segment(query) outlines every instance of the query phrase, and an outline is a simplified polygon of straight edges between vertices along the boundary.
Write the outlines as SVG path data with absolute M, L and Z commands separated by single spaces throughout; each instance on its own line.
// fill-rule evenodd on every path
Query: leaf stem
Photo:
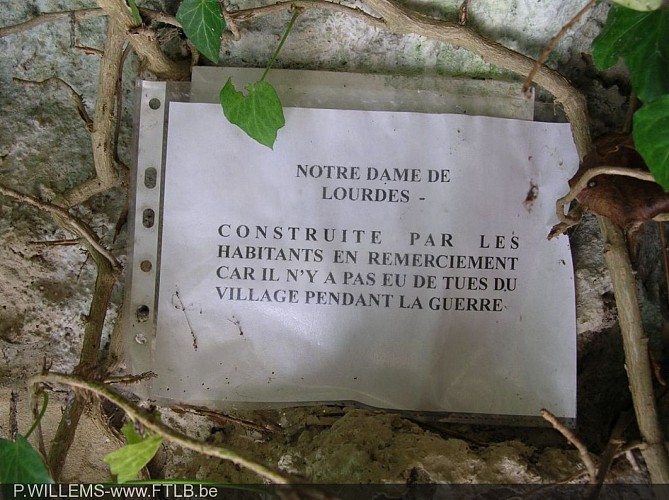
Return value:
M 39 424 L 43 417 L 46 411 L 48 403 L 48 395 L 46 392 L 42 392 L 43 398 L 43 404 L 39 414 L 28 431 L 25 436 L 26 440 L 29 437 Z
M 295 22 L 297 18 L 301 12 L 301 9 L 296 8 L 286 29 L 281 40 L 267 66 L 259 81 L 263 81 L 272 67 L 286 40 L 288 35 L 292 29 Z

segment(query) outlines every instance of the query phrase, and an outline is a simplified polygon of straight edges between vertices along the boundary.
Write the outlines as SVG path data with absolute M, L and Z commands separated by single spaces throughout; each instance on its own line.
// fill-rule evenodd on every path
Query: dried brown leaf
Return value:
M 586 208 L 599 215 L 607 217 L 623 228 L 632 229 L 662 213 L 669 212 L 669 193 L 665 193 L 659 184 L 627 176 L 602 174 L 590 180 L 585 188 L 575 198 Z M 594 141 L 591 152 L 585 157 L 578 171 L 569 182 L 572 188 L 589 169 L 603 166 L 622 167 L 633 170 L 648 171 L 645 162 L 636 150 L 630 134 L 608 134 Z

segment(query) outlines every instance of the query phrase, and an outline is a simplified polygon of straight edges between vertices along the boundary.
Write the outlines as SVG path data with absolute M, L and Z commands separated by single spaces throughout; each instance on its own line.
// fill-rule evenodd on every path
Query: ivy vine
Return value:
M 602 71 L 616 64 L 621 57 L 629 71 L 633 90 L 643 105 L 634 113 L 632 134 L 636 149 L 640 153 L 657 182 L 667 191 L 669 190 L 669 8 L 660 8 L 662 1 L 620 1 L 611 8 L 605 25 L 599 36 L 593 41 L 593 57 L 596 67 Z M 618 5 L 623 3 L 629 6 Z
M 285 124 L 282 104 L 273 86 L 265 80 L 300 12 L 296 8 L 279 44 L 259 81 L 246 87 L 247 94 L 237 91 L 230 78 L 220 91 L 220 102 L 225 116 L 232 124 L 236 125 L 258 142 L 272 149 L 279 131 Z M 222 6 L 218 0 L 185 0 L 180 6 L 176 17 L 180 22 L 186 35 L 200 52 L 214 62 L 218 61 L 221 45 L 221 36 L 226 26 L 221 10 Z

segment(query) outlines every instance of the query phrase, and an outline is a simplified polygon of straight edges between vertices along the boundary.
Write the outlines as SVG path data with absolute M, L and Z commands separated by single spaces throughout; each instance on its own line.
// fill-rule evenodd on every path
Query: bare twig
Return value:
M 650 473 L 651 483 L 669 483 L 669 458 L 659 420 L 652 382 L 652 372 L 648 348 L 648 338 L 644 333 L 640 311 L 635 277 L 630 260 L 625 239 L 622 230 L 607 218 L 597 217 L 605 244 L 604 254 L 611 277 L 618 312 L 618 316 L 625 355 L 625 364 L 631 393 L 633 398 L 636 417 L 641 436 L 648 446 L 642 452 Z
M 110 17 L 110 24 L 117 25 L 116 29 L 121 33 L 128 34 L 128 40 L 143 65 L 150 71 L 160 78 L 168 80 L 187 80 L 190 76 L 190 65 L 188 61 L 173 61 L 167 55 L 163 53 L 153 31 L 149 29 L 138 29 L 138 24 L 133 17 L 124 0 L 98 0 L 98 4 Z M 108 54 L 106 48 L 105 58 Z
M 114 103 L 115 81 L 124 40 L 124 34 L 115 22 L 109 22 L 105 45 L 105 57 L 102 59 L 92 138 L 96 177 L 75 188 L 56 200 L 65 207 L 52 205 L 4 188 L 0 188 L 2 193 L 51 213 L 59 224 L 81 236 L 96 264 L 98 271 L 86 326 L 80 360 L 74 372 L 88 374 L 99 370 L 101 335 L 111 298 L 111 294 L 120 265 L 113 255 L 102 246 L 92 230 L 71 215 L 66 208 L 84 201 L 114 185 L 116 176 L 112 158 L 112 130 Z M 86 401 L 79 393 L 68 401 L 53 441 L 47 461 L 55 480 L 60 478 L 68 451 L 73 441 L 79 421 L 86 406 Z
M 66 224 L 65 228 L 73 232 L 83 239 L 96 251 L 107 260 L 113 269 L 120 269 L 120 265 L 116 258 L 101 244 L 98 238 L 92 230 L 84 223 L 72 215 L 64 208 L 48 203 L 39 200 L 30 196 L 0 185 L 0 194 L 4 195 L 16 200 L 49 213 L 63 220 Z
M 123 168 L 124 177 L 125 175 L 126 177 L 129 170 L 125 162 L 121 161 L 118 151 L 119 139 L 123 115 L 122 111 L 123 101 L 122 85 L 123 79 L 123 70 L 127 57 L 130 52 L 131 48 L 128 44 L 125 48 L 122 54 L 120 62 L 118 66 L 118 73 L 116 83 L 116 120 L 112 142 L 114 150 L 113 153 L 113 158 L 115 162 Z
M 182 404 L 171 408 L 178 413 L 190 413 L 207 417 L 220 425 L 227 423 L 235 424 L 245 428 L 264 433 L 277 431 L 276 427 L 272 425 L 261 425 L 251 421 L 216 412 L 200 406 Z
M 68 83 L 62 79 L 57 77 L 53 77 L 40 81 L 34 81 L 22 79 L 14 77 L 13 80 L 18 83 L 26 85 L 45 86 L 53 82 L 63 85 L 70 91 L 70 96 L 76 107 L 79 115 L 84 122 L 89 132 L 93 130 L 93 121 L 90 117 L 87 110 L 82 96 L 74 90 L 74 88 Z
M 297 1 L 281 2 L 271 5 L 229 12 L 229 15 L 235 20 L 239 22 L 251 21 L 259 17 L 270 15 L 285 11 L 294 10 L 295 8 L 304 9 L 320 9 L 343 13 L 351 17 L 362 20 L 369 25 L 374 27 L 381 28 L 385 26 L 384 21 L 358 8 L 350 7 L 329 1 L 321 0 L 295 0 Z
M 88 391 L 106 399 L 124 410 L 131 419 L 142 424 L 146 428 L 160 435 L 165 439 L 188 449 L 210 456 L 230 461 L 237 465 L 248 469 L 269 481 L 279 484 L 286 484 L 290 481 L 282 475 L 269 469 L 264 466 L 246 458 L 231 450 L 211 445 L 205 442 L 196 440 L 177 431 L 163 423 L 145 410 L 124 398 L 106 386 L 97 382 L 86 380 L 76 376 L 52 372 L 35 376 L 31 383 L 46 383 L 53 382 Z
M 107 377 L 104 381 L 105 384 L 131 384 L 150 379 L 157 377 L 155 373 L 151 371 L 147 371 L 137 375 L 128 375 L 111 377 Z
M 111 295 L 116 279 L 117 272 L 112 269 L 108 261 L 95 252 L 89 252 L 97 265 L 97 276 L 87 319 L 79 363 L 73 372 L 90 377 L 105 377 L 105 364 L 100 362 L 100 352 L 102 332 L 106 316 L 111 300 Z M 78 423 L 87 405 L 87 401 L 83 395 L 75 393 L 75 397 L 69 399 L 58 426 L 48 458 L 48 464 L 56 481 L 60 478 L 68 451 L 74 439 Z
M 607 474 L 614 460 L 619 453 L 622 447 L 625 443 L 623 436 L 625 430 L 633 421 L 634 415 L 632 410 L 621 413 L 610 436 L 606 447 L 600 457 L 599 466 L 595 483 L 587 498 L 595 499 L 598 496 Z
M 590 0 L 558 33 L 557 35 L 553 37 L 544 50 L 523 83 L 523 92 L 527 93 L 531 85 L 532 81 L 540 66 L 544 64 L 544 63 L 559 41 L 573 25 L 579 21 L 582 16 L 594 6 L 597 0 Z
M 585 206 L 576 203 L 576 206 L 570 209 L 568 213 L 564 217 L 563 221 L 553 226 L 547 237 L 549 240 L 560 235 L 564 234 L 567 230 L 576 225 L 580 222 L 585 212 Z
M 631 450 L 625 452 L 625 455 L 629 464 L 636 473 L 640 473 L 641 472 L 641 468 L 639 467 L 638 462 Z
M 60 479 L 67 454 L 74 440 L 76 430 L 86 405 L 86 401 L 80 396 L 75 394 L 75 397 L 68 399 L 49 451 L 47 459 L 47 465 L 51 471 L 53 479 L 57 481 Z
M 45 13 L 39 15 L 31 19 L 18 24 L 4 27 L 0 27 L 0 38 L 32 29 L 43 24 L 65 20 L 77 22 L 88 18 L 99 17 L 107 15 L 103 9 L 99 8 L 92 8 L 88 9 L 83 9 Z M 170 25 L 181 28 L 181 24 L 177 21 L 175 17 L 166 13 L 140 7 L 139 12 L 144 19 Z M 76 44 L 73 48 L 88 49 L 84 47 L 77 47 Z M 97 49 L 92 49 L 97 53 Z
M 576 473 L 550 484 L 543 485 L 529 491 L 522 495 L 521 498 L 527 497 L 532 498 L 536 498 L 537 494 L 546 490 L 553 489 L 560 485 L 572 483 L 579 481 L 588 476 L 588 471 L 580 471 Z M 632 441 L 624 445 L 618 450 L 613 458 L 616 459 L 625 456 L 632 465 L 636 472 L 640 472 L 631 454 L 633 450 L 643 450 L 646 448 L 646 444 L 638 441 Z M 590 496 L 587 498 L 595 498 L 594 496 Z M 633 459 L 630 460 L 630 455 Z
M 75 373 L 103 375 L 95 373 L 105 368 L 100 363 L 100 348 L 102 332 L 113 289 L 120 266 L 112 254 L 103 247 L 93 232 L 70 214 L 66 209 L 84 201 L 92 196 L 113 186 L 116 178 L 112 155 L 112 132 L 117 72 L 121 57 L 126 32 L 117 23 L 110 19 L 105 44 L 105 54 L 101 63 L 93 129 L 91 136 L 96 177 L 78 186 L 56 199 L 57 207 L 1 187 L 3 193 L 50 212 L 61 226 L 81 236 L 97 266 L 97 277 L 84 334 L 84 338 L 79 363 L 75 369 Z M 54 437 L 47 462 L 55 480 L 60 478 L 68 451 L 74 439 L 77 427 L 87 403 L 80 393 L 69 399 Z
M 647 443 L 640 441 L 631 441 L 624 444 L 616 454 L 614 458 L 618 458 L 621 456 L 626 455 L 634 450 L 638 450 L 642 452 L 648 447 Z M 665 446 L 669 444 L 665 442 Z
M 32 400 L 32 407 L 33 421 L 37 423 L 36 428 L 37 434 L 38 448 L 41 454 L 45 459 L 48 455 L 46 449 L 42 427 L 41 416 L 43 416 L 42 409 L 39 404 L 39 398 L 33 396 Z M 38 396 L 40 393 L 37 391 L 33 391 L 34 396 Z
M 233 18 L 227 8 L 227 3 L 225 0 L 221 0 L 221 11 L 226 24 L 233 36 L 233 40 L 238 41 L 241 39 L 241 36 L 238 28 Z
M 113 154 L 113 134 L 116 82 L 123 51 L 125 39 L 125 30 L 119 23 L 109 20 L 104 50 L 104 56 L 101 62 L 95 109 L 94 127 L 91 136 L 95 173 L 95 177 L 86 181 L 63 194 L 57 201 L 67 207 L 71 207 L 80 204 L 95 195 L 109 189 L 115 185 L 117 178 L 117 173 L 114 167 Z M 131 17 L 130 11 L 126 9 Z
M 470 0 L 463 0 L 459 8 L 458 15 L 458 20 L 459 24 L 463 26 L 467 24 L 468 18 L 468 11 Z
M 74 369 L 75 373 L 88 377 L 105 378 L 104 365 L 100 364 L 102 330 L 108 309 L 111 302 L 111 294 L 116 281 L 116 274 L 107 261 L 100 258 L 98 254 L 90 253 L 98 270 L 93 295 L 85 328 L 79 363 Z
M 156 22 L 170 25 L 178 28 L 182 28 L 181 23 L 173 16 L 163 12 L 155 11 L 148 9 L 139 7 L 139 11 L 143 19 Z
M 118 314 L 115 320 L 109 339 L 109 344 L 105 359 L 104 360 L 104 373 L 110 374 L 120 366 L 124 359 L 124 344 L 123 340 L 124 332 L 124 317 L 127 312 L 121 303 L 118 308 Z
M 0 38 L 25 31 L 29 30 L 42 24 L 63 20 L 72 20 L 79 21 L 87 18 L 104 16 L 103 10 L 95 7 L 90 9 L 85 9 L 45 13 L 24 22 L 14 25 L 0 28 Z
M 131 46 L 128 44 L 123 51 L 120 62 L 118 66 L 118 74 L 116 82 L 116 120 L 113 139 L 113 160 L 121 169 L 121 185 L 127 188 L 128 182 L 129 169 L 126 163 L 121 160 L 119 153 L 119 139 L 121 130 L 123 115 L 123 97 L 122 93 L 123 71 L 126 59 L 131 50 Z M 112 241 L 115 241 L 122 227 L 122 221 L 127 220 L 129 209 L 129 200 L 126 192 L 124 189 L 125 199 L 123 208 L 115 227 Z
M 11 440 L 15 440 L 18 433 L 17 409 L 18 403 L 18 393 L 12 389 L 10 396 L 9 424 L 10 433 L 9 437 Z
M 91 47 L 86 46 L 74 45 L 73 48 L 78 50 L 82 52 L 87 55 L 94 55 L 98 57 L 102 58 L 104 54 L 102 50 Z
M 34 241 L 30 241 L 27 243 L 31 245 L 42 246 L 40 245 L 49 246 L 72 246 L 80 244 L 80 239 L 65 239 L 63 240 L 52 240 Z
M 88 253 L 85 254 L 85 258 L 80 267 L 76 277 L 76 281 L 80 281 L 79 280 L 84 269 L 86 265 L 90 259 L 90 254 Z
M 577 448 L 582 461 L 585 466 L 592 484 L 596 481 L 597 471 L 595 464 L 590 453 L 580 439 L 560 422 L 551 412 L 545 409 L 541 409 L 541 416 L 546 420 L 568 440 L 571 444 Z

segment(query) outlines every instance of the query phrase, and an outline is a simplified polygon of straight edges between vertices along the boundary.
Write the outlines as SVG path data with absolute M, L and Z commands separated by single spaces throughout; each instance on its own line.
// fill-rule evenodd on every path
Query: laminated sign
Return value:
M 458 102 L 483 100 L 460 88 L 452 92 L 432 88 L 430 95 L 455 101 L 453 113 L 427 112 L 421 106 L 422 95 L 407 83 L 377 77 L 370 85 L 399 97 L 384 106 L 357 97 L 348 85 L 349 103 L 328 104 L 327 96 L 301 102 L 299 78 L 281 72 L 289 105 L 284 110 L 286 124 L 272 149 L 255 142 L 224 117 L 219 103 L 198 102 L 195 88 L 175 92 L 163 83 L 141 82 L 139 88 L 137 180 L 127 321 L 128 363 L 133 372 L 154 371 L 157 377 L 143 384 L 146 397 L 220 406 L 288 405 L 349 401 L 385 409 L 436 413 L 451 419 L 511 420 L 537 416 L 543 407 L 568 420 L 576 416 L 576 340 L 573 272 L 568 237 L 546 240 L 549 229 L 556 223 L 555 200 L 564 194 L 579 163 L 568 124 L 472 115 L 472 109 L 458 109 Z M 310 86 L 303 94 L 323 91 Z

